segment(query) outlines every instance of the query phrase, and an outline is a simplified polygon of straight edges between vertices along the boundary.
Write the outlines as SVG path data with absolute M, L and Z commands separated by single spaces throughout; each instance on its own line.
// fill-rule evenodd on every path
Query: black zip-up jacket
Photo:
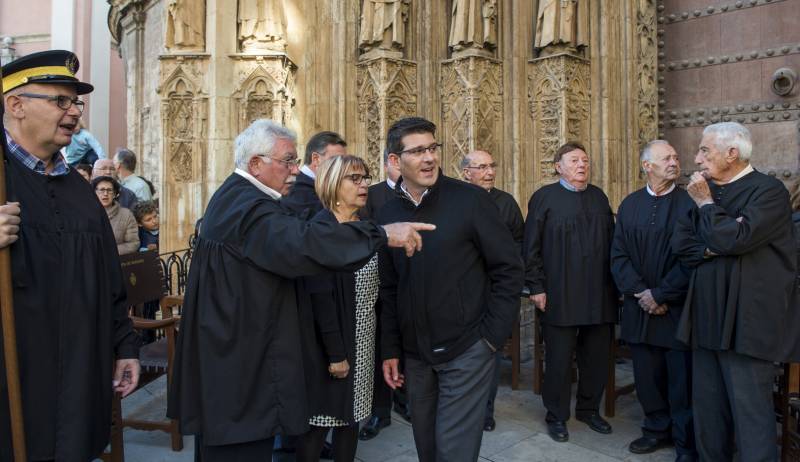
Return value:
M 423 198 L 419 206 L 415 206 L 401 190 L 402 177 L 396 187 L 397 196 L 386 203 L 377 216 L 381 224 L 407 221 L 432 223 L 438 227 L 435 231 L 423 233 L 423 249 L 409 258 L 402 249 L 381 248 L 379 258 L 381 286 L 382 359 L 399 358 L 401 353 L 436 365 L 454 359 L 482 337 L 496 348 L 502 347 L 519 313 L 520 295 L 524 281 L 523 265 L 513 238 L 490 195 L 476 186 L 444 176 L 440 170 L 439 178 Z

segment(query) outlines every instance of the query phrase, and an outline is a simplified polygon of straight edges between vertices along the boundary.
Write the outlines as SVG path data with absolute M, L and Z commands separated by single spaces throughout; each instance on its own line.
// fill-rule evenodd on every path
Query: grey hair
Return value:
M 739 159 L 748 163 L 751 157 L 752 147 L 751 134 L 748 128 L 741 124 L 736 122 L 722 122 L 706 126 L 703 132 L 703 136 L 714 135 L 714 143 L 717 149 L 721 151 L 728 148 L 736 148 L 739 153 Z
M 295 132 L 287 128 L 272 120 L 266 119 L 257 119 L 236 137 L 234 144 L 234 161 L 236 168 L 246 171 L 248 162 L 254 155 L 263 154 L 271 154 L 275 144 L 278 139 L 286 139 L 295 143 L 297 139 Z
M 463 170 L 468 167 L 471 161 L 471 153 L 466 153 L 462 158 L 460 162 L 460 169 Z
M 640 154 L 640 162 L 645 161 L 652 161 L 652 151 L 654 146 L 659 145 L 670 145 L 669 141 L 658 139 L 649 142 L 645 145 Z

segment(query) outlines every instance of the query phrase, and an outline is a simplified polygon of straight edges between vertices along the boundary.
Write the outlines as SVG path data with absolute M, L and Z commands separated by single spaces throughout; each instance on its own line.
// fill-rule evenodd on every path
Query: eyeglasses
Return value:
M 302 161 L 303 160 L 298 157 L 287 159 L 281 159 L 267 155 L 263 154 L 262 155 L 258 155 L 258 157 L 262 157 L 269 158 L 278 162 L 282 163 L 285 167 L 290 169 L 294 167 L 299 167 Z
M 473 169 L 477 170 L 481 172 L 484 172 L 489 169 L 496 171 L 497 167 L 497 163 L 493 163 L 489 164 L 482 164 L 475 166 L 470 166 L 464 167 L 468 169 Z
M 74 105 L 82 113 L 84 109 L 85 102 L 81 100 L 77 97 L 73 97 L 64 95 L 51 95 L 28 93 L 22 93 L 17 96 L 29 97 L 28 98 L 42 99 L 55 102 L 58 107 L 63 110 L 69 110 Z
M 113 188 L 96 188 L 95 191 L 99 194 L 112 194 L 115 192 Z
M 408 154 L 414 156 L 418 156 L 424 154 L 425 152 L 429 152 L 434 155 L 437 154 L 442 145 L 441 143 L 435 143 L 426 147 L 419 147 L 406 150 L 400 152 L 399 155 Z
M 370 185 L 372 182 L 372 177 L 368 175 L 361 174 L 352 174 L 344 175 L 344 178 L 350 179 L 354 184 L 359 185 L 363 182 L 367 185 Z

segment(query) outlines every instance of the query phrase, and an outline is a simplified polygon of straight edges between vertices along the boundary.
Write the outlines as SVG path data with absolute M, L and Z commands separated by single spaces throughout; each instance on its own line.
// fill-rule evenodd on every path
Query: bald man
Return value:
M 498 208 L 504 221 L 511 232 L 516 245 L 521 256 L 521 249 L 524 233 L 524 223 L 520 208 L 512 195 L 495 187 L 496 172 L 497 166 L 491 154 L 482 150 L 477 150 L 467 154 L 461 161 L 462 174 L 465 180 L 487 191 Z M 496 424 L 493 416 L 494 408 L 494 401 L 496 397 L 499 379 L 499 370 L 502 351 L 498 350 L 496 356 L 497 363 L 488 401 L 484 427 L 484 431 L 494 431 Z

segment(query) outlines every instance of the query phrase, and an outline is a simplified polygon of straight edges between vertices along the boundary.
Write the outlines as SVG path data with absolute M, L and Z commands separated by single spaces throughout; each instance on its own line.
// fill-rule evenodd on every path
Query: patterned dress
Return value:
M 353 373 L 354 391 L 353 402 L 354 406 L 353 413 L 355 423 L 370 416 L 372 408 L 374 371 L 376 320 L 374 308 L 378 295 L 379 284 L 378 269 L 378 257 L 376 253 L 366 265 L 355 272 L 355 297 L 356 301 L 355 332 L 356 349 L 355 356 L 355 365 L 351 365 L 350 373 Z M 329 427 L 345 426 L 349 424 L 332 416 L 322 415 L 317 415 L 309 418 L 309 424 L 314 426 Z

